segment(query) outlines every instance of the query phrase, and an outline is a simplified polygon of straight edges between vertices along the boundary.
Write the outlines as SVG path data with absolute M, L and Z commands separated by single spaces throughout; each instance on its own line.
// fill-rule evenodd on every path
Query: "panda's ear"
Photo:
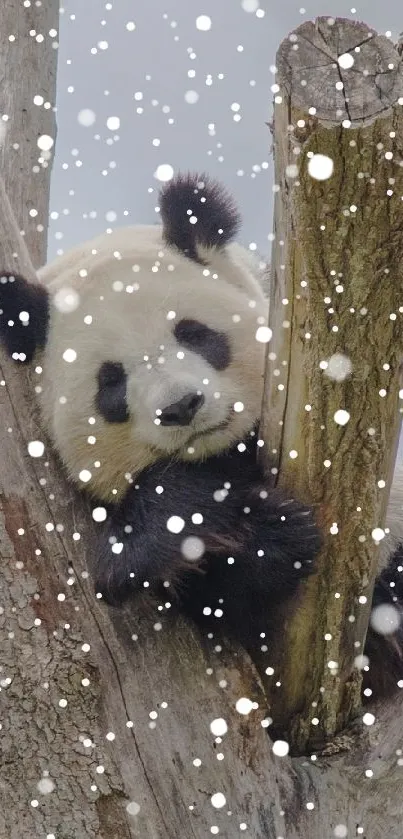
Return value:
M 43 347 L 46 343 L 49 314 L 49 307 L 48 292 L 42 285 L 31 283 L 16 274 L 1 272 L 0 277 L 0 339 L 10 355 L 16 360 L 27 362 L 31 361 L 37 349 Z
M 234 238 L 240 225 L 240 216 L 233 199 L 219 183 L 210 180 L 204 175 L 189 174 L 177 176 L 162 189 L 160 196 L 160 210 L 165 241 L 170 245 L 174 246 L 187 256 L 199 262 L 203 262 L 203 251 L 211 249 L 222 249 Z

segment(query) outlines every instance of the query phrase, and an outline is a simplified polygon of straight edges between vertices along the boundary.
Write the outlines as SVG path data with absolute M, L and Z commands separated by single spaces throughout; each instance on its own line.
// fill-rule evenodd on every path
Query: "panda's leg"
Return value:
M 381 542 L 380 557 L 380 572 L 375 584 L 372 607 L 371 623 L 368 631 L 365 649 L 369 662 L 363 673 L 364 700 L 369 700 L 395 693 L 398 687 L 403 687 L 403 465 L 402 456 L 398 454 L 386 517 L 387 537 Z
M 403 688 L 403 544 L 396 549 L 389 562 L 376 580 L 372 604 L 371 623 L 368 631 L 364 653 L 369 658 L 369 663 L 363 672 L 363 700 L 372 700 L 395 693 L 398 688 Z

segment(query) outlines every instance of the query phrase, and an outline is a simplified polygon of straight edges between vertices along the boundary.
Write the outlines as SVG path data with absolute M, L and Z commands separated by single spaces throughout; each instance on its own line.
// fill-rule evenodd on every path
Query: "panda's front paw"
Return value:
M 193 537 L 186 544 L 187 530 L 180 533 L 170 532 L 167 528 L 165 518 L 152 520 L 151 516 L 146 527 L 143 522 L 138 527 L 130 525 L 124 520 L 114 520 L 112 515 L 112 521 L 104 532 L 98 548 L 92 573 L 96 592 L 109 605 L 120 606 L 128 599 L 140 593 L 159 594 L 165 585 L 170 587 L 171 597 L 176 597 L 176 591 L 186 574 L 196 572 L 204 558 L 204 548 L 202 540 Z
M 282 494 L 278 490 L 266 487 L 260 484 L 251 489 L 244 500 L 245 504 L 240 515 L 241 531 L 248 547 L 249 565 L 258 579 L 261 590 L 269 591 L 273 597 L 276 591 L 283 599 L 293 594 L 301 580 L 311 574 L 315 567 L 315 558 L 321 548 L 323 540 L 321 531 L 317 523 L 314 509 Z

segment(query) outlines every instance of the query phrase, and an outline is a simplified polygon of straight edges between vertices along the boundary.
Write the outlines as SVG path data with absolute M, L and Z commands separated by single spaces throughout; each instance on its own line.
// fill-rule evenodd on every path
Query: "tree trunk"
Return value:
M 339 740 L 338 748 L 350 749 L 349 754 L 295 759 L 274 757 L 266 730 L 266 699 L 255 671 L 244 651 L 213 641 L 204 649 L 198 636 L 184 621 L 155 620 L 143 604 L 117 611 L 102 606 L 94 597 L 86 569 L 86 554 L 93 549 L 94 531 L 87 507 L 67 484 L 49 447 L 41 459 L 27 456 L 27 442 L 43 438 L 33 406 L 34 370 L 29 378 L 2 355 L 0 375 L 0 501 L 1 601 L 0 620 L 1 665 L 0 720 L 0 837 L 6 839 L 174 839 L 178 836 L 195 839 L 217 834 L 228 839 L 241 835 L 265 839 L 361 835 L 365 839 L 400 839 L 401 785 L 400 751 L 401 717 L 393 704 L 376 709 L 377 724 Z M 0 182 L 0 266 L 18 268 L 33 278 L 33 267 Z M 9 197 L 17 215 L 25 205 L 29 163 L 22 157 L 19 175 L 9 176 Z M 234 703 L 243 695 L 256 703 L 248 716 L 237 714 Z M 51 53 L 44 53 L 38 69 L 37 90 L 44 84 Z M 217 810 L 210 801 L 215 792 L 225 795 L 225 806 Z M 220 735 L 211 722 L 224 718 L 228 730 Z M 16 87 L 12 98 L 18 112 L 20 88 Z M 10 79 L 17 69 L 5 66 Z M 45 208 L 47 195 L 41 193 L 40 200 Z M 371 767 L 373 779 L 364 776 Z
M 33 265 L 38 268 L 46 261 L 51 164 L 54 148 L 49 152 L 40 150 L 37 143 L 40 137 L 47 136 L 54 141 L 56 136 L 55 113 L 59 7 L 59 0 L 48 0 L 39 4 L 33 0 L 27 5 L 21 0 L 0 0 L 0 168 L 19 228 L 23 232 Z
M 398 441 L 401 417 L 398 410 L 402 351 L 403 228 L 402 215 L 403 172 L 401 158 L 403 75 L 401 59 L 390 41 L 357 22 L 320 18 L 315 23 L 307 22 L 281 44 L 277 57 L 279 93 L 275 107 L 275 157 L 277 192 L 270 315 L 273 339 L 269 345 L 262 435 L 270 444 L 267 453 L 279 475 L 279 483 L 318 503 L 326 537 L 317 575 L 306 585 L 299 609 L 276 638 L 271 664 L 275 672 L 269 688 L 274 723 L 291 730 L 294 747 L 302 751 L 321 743 L 345 727 L 360 710 L 360 673 L 353 661 L 363 650 L 379 553 L 371 533 L 382 526 Z

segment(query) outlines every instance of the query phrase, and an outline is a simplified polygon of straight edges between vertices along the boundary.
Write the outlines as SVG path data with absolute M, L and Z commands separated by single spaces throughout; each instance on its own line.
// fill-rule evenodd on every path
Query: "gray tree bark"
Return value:
M 45 135 L 56 140 L 56 123 L 55 119 L 59 0 L 48 0 L 38 4 L 32 0 L 28 6 L 17 0 L 0 0 L 0 170 L 4 179 L 7 194 L 10 198 L 17 222 L 26 242 L 33 265 L 37 268 L 46 262 L 48 221 L 49 188 L 54 146 L 49 155 L 38 147 L 38 139 Z
M 92 839 L 174 839 L 178 836 L 196 839 L 217 834 L 228 839 L 242 835 L 265 839 L 359 835 L 367 839 L 400 839 L 401 789 L 401 713 L 396 704 L 375 709 L 376 723 L 369 730 L 361 724 L 336 744 L 347 753 L 303 758 L 274 757 L 266 728 L 267 702 L 255 670 L 244 651 L 213 640 L 204 643 L 184 621 L 170 622 L 154 615 L 143 604 L 120 611 L 105 608 L 94 597 L 86 568 L 86 555 L 93 549 L 94 533 L 88 509 L 67 484 L 48 445 L 44 457 L 33 460 L 26 451 L 29 440 L 44 440 L 33 404 L 34 371 L 29 375 L 0 355 L 0 587 L 1 597 L 0 620 L 0 835 L 1 839 Z M 32 181 L 30 166 L 23 156 L 17 173 L 8 170 L 8 194 L 19 224 L 15 222 L 3 185 L 0 181 L 0 266 L 17 268 L 34 280 L 34 270 L 26 245 L 18 232 Z M 48 43 L 37 68 L 39 89 L 46 90 L 48 70 L 56 72 Z M 17 1 L 0 7 L 0 39 L 9 37 L 2 15 L 14 7 L 13 29 L 21 6 Z M 234 704 L 243 696 L 255 703 L 248 716 L 240 716 Z M 30 123 L 31 107 L 23 130 L 32 138 L 24 146 L 27 156 L 38 128 Z M 40 199 L 46 225 L 48 184 L 42 180 Z M 18 113 L 22 85 L 10 88 L 12 105 Z M 220 736 L 209 728 L 214 720 L 224 719 L 228 730 Z M 225 796 L 225 805 L 217 810 L 210 799 L 217 792 Z M 26 61 L 34 42 L 26 38 Z M 2 76 L 12 72 L 9 59 Z

